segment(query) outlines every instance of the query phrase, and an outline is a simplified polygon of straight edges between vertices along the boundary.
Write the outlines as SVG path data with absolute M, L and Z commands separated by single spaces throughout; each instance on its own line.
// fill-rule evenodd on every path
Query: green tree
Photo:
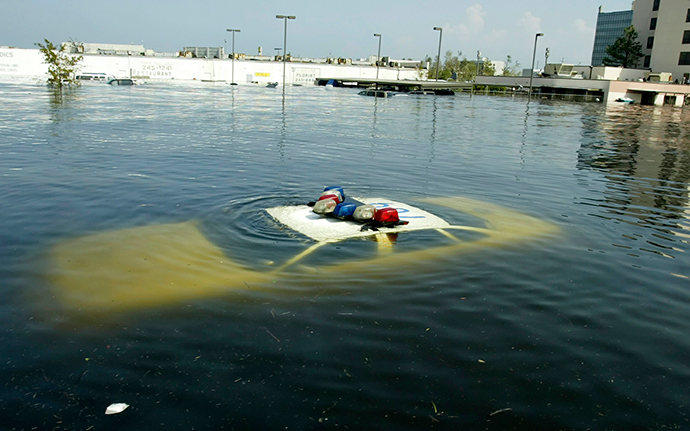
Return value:
M 429 66 L 429 74 L 428 72 L 429 79 L 444 79 L 444 71 L 443 62 L 439 65 L 437 56 L 436 58 L 435 56 Z M 438 68 L 438 76 L 437 78 L 436 74 Z
M 640 58 L 643 57 L 642 49 L 642 45 L 638 40 L 638 33 L 632 25 L 625 29 L 622 35 L 611 45 L 606 48 L 606 56 L 603 60 L 604 66 L 621 66 L 624 68 L 632 68 L 637 67 Z
M 461 64 L 459 57 L 462 53 L 458 51 L 458 55 L 453 55 L 452 51 L 448 50 L 445 54 L 445 60 L 442 69 L 444 70 L 440 74 L 443 79 L 448 79 L 452 78 L 454 73 L 456 74 L 459 72 Z
M 458 56 L 453 55 L 452 51 L 447 50 L 438 68 L 438 79 L 444 79 L 446 80 L 451 78 L 454 72 L 457 74 L 462 67 L 462 62 Z M 438 62 L 436 58 L 432 59 L 427 55 L 427 60 L 431 60 L 430 63 L 428 77 L 430 79 L 436 79 L 436 71 Z M 461 51 L 457 53 L 461 56 Z
M 505 76 L 519 76 L 520 74 L 520 68 L 521 66 L 519 62 L 515 62 L 514 65 L 511 55 L 507 55 L 505 63 L 505 66 L 502 75 Z
M 448 50 L 445 54 L 444 59 L 439 68 L 439 79 L 451 79 L 454 75 L 458 81 L 473 81 L 477 72 L 477 65 L 476 61 L 465 58 L 459 59 L 463 52 L 459 51 L 455 56 L 452 51 Z M 494 76 L 495 70 L 492 63 L 488 59 L 480 65 L 480 74 Z M 436 79 L 436 66 L 437 62 L 428 55 L 425 60 L 430 63 L 428 74 L 428 79 Z
M 486 58 L 485 58 L 482 65 L 480 67 L 479 74 L 483 76 L 494 76 L 495 74 L 495 68 L 493 64 L 490 59 Z
M 53 88 L 60 89 L 65 85 L 80 84 L 75 78 L 75 73 L 83 57 L 69 55 L 65 50 L 65 44 L 58 49 L 53 43 L 44 38 L 44 43 L 36 43 L 44 57 L 44 61 L 48 66 L 48 75 L 47 84 Z
M 460 67 L 458 73 L 458 81 L 462 81 L 467 82 L 473 80 L 476 74 L 476 63 L 467 59 L 467 58 L 463 57 L 463 58 L 460 62 Z
M 426 56 L 419 64 L 418 68 L 417 69 L 417 74 L 419 78 L 419 79 L 423 79 L 425 76 L 429 79 L 431 79 L 431 70 L 429 70 L 425 69 L 428 65 L 429 69 L 430 69 L 433 61 L 432 60 L 429 56 Z

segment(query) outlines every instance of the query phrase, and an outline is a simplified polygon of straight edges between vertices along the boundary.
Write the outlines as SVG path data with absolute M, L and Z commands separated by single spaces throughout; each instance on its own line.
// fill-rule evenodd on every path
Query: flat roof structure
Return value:
M 650 82 L 617 80 L 550 78 L 539 77 L 532 80 L 532 93 L 535 98 L 567 99 L 608 103 L 614 102 L 619 99 L 631 99 L 635 104 L 665 106 L 690 106 L 690 85 L 685 85 L 662 82 Z M 526 91 L 529 86 L 530 81 L 529 77 L 480 76 L 477 79 L 477 85 L 513 88 Z
M 316 85 L 324 86 L 330 81 L 335 81 L 339 86 L 362 87 L 369 87 L 378 85 L 381 89 L 398 89 L 403 91 L 420 90 L 463 90 L 472 88 L 472 83 L 448 81 L 420 80 L 401 80 L 379 79 L 353 78 L 337 78 L 321 77 L 316 79 Z

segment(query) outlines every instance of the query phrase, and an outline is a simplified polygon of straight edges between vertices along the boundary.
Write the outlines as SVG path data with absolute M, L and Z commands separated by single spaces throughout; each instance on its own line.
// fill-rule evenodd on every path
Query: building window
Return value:
M 644 58 L 644 62 L 643 67 L 645 68 L 649 68 L 651 63 L 651 57 L 650 55 L 646 55 Z
M 690 52 L 681 52 L 680 54 L 679 61 L 678 65 L 690 65 Z
M 655 30 L 657 25 L 657 19 L 656 17 L 652 17 L 650 23 L 650 30 Z
M 660 0 L 654 0 L 653 5 L 653 11 L 658 11 L 659 9 Z
M 652 49 L 653 47 L 654 37 L 648 37 L 647 42 L 647 49 Z M 687 31 L 686 33 L 688 33 Z
M 690 9 L 688 9 L 686 16 L 686 22 L 690 22 Z
M 685 30 L 683 35 L 683 39 L 682 43 L 685 44 L 690 44 L 690 30 Z

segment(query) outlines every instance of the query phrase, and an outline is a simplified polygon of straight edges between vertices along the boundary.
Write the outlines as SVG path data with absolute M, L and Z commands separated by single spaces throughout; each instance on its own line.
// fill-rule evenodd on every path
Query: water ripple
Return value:
M 688 364 L 689 246 L 690 123 L 687 110 L 651 107 L 622 107 L 542 101 L 526 106 L 521 98 L 473 96 L 374 99 L 358 96 L 356 90 L 291 87 L 283 94 L 260 86 L 201 83 L 159 83 L 127 88 L 87 85 L 56 100 L 41 84 L 0 83 L 0 173 L 2 314 L 2 414 L 6 428 L 108 428 L 113 424 L 102 413 L 111 402 L 126 402 L 133 407 L 114 418 L 126 429 L 252 428 L 471 429 L 653 429 L 686 427 Z M 251 288 L 155 307 L 142 307 L 106 316 L 94 312 L 76 320 L 57 305 L 44 256 L 57 244 L 92 234 L 191 221 L 228 258 L 253 272 L 267 273 L 314 243 L 272 220 L 265 208 L 309 202 L 328 184 L 341 184 L 349 194 L 409 201 L 425 197 L 466 196 L 522 212 L 557 225 L 563 234 L 505 248 L 488 247 L 466 255 L 435 255 L 433 262 L 410 262 L 336 276 L 319 269 L 337 262 L 351 262 L 378 255 L 378 243 L 362 240 L 333 244 L 266 282 L 265 290 Z M 399 236 L 394 252 L 451 240 L 429 232 Z M 475 218 L 431 206 L 429 210 L 457 224 L 480 223 Z M 170 250 L 158 250 L 162 262 Z M 103 258 L 103 268 L 116 264 Z

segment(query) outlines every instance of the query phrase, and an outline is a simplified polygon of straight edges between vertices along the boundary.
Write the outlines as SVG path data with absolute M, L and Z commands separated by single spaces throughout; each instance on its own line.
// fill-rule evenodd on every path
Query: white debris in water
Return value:
M 125 403 L 113 403 L 106 408 L 105 413 L 107 415 L 117 414 L 120 413 L 129 407 L 129 405 Z

